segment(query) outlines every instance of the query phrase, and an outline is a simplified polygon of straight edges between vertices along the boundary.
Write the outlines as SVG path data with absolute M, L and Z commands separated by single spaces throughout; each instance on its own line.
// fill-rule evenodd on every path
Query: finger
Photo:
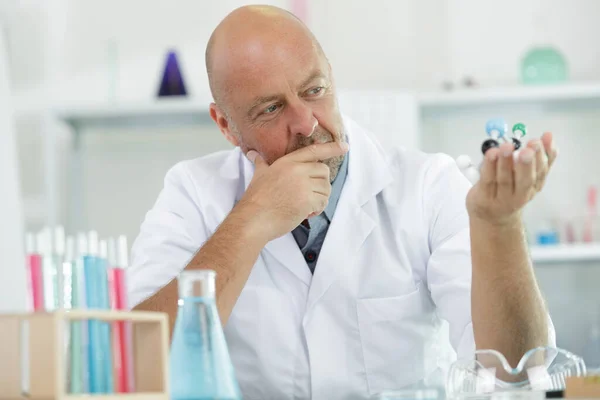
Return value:
M 330 168 L 325 164 L 320 162 L 316 162 L 314 163 L 308 164 L 310 169 L 309 174 L 310 178 L 319 178 L 324 179 L 328 181 L 330 180 Z
M 322 143 L 314 144 L 304 147 L 293 152 L 288 155 L 290 157 L 295 161 L 302 162 L 309 162 L 322 161 L 334 157 L 340 156 L 344 154 L 348 151 L 348 144 L 344 142 L 330 142 L 328 143 Z
M 535 173 L 536 179 L 534 184 L 536 191 L 540 191 L 544 185 L 545 181 L 548 171 L 548 158 L 544 150 L 542 141 L 538 140 L 532 140 L 527 144 L 527 148 L 531 149 L 534 153 L 535 167 Z
M 320 178 L 314 178 L 316 179 L 311 179 L 311 185 L 313 193 L 314 193 L 325 196 L 326 196 L 328 199 L 331 193 L 331 185 L 329 181 L 329 180 L 324 179 Z
M 544 146 L 545 153 L 547 154 L 548 160 L 548 167 L 550 168 L 553 164 L 558 155 L 558 149 L 554 142 L 552 133 L 547 132 L 543 134 L 541 139 Z
M 497 170 L 497 166 L 498 158 L 500 151 L 496 148 L 492 148 L 486 152 L 481 168 L 481 173 L 479 181 L 484 191 L 489 198 L 496 198 L 497 184 L 496 180 Z
M 496 175 L 497 187 L 497 197 L 510 198 L 514 193 L 513 159 L 513 152 L 514 148 L 513 144 L 508 142 L 502 144 L 499 148 L 499 152 Z
M 533 190 L 535 190 L 536 178 L 536 163 L 534 163 L 536 152 L 527 146 L 519 154 L 515 168 L 515 195 L 520 203 L 524 203 L 528 201 L 531 195 Z
M 324 195 L 320 193 L 315 192 L 312 196 L 311 201 L 312 211 L 310 215 L 312 216 L 317 215 L 323 212 L 327 206 L 328 205 L 329 197 L 328 195 Z
M 268 167 L 268 163 L 261 157 L 259 153 L 253 150 L 251 150 L 246 153 L 246 157 L 254 164 L 256 170 Z

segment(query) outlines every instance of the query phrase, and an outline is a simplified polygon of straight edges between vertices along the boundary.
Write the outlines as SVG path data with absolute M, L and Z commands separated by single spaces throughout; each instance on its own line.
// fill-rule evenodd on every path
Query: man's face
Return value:
M 334 86 L 328 61 L 314 45 L 283 45 L 279 43 L 273 47 L 257 46 L 245 64 L 237 67 L 235 75 L 230 73 L 225 84 L 227 88 L 224 98 L 225 106 L 229 112 L 229 128 L 243 151 L 255 150 L 270 164 L 285 155 L 314 143 L 322 143 L 334 141 L 345 141 L 341 117 L 336 100 Z M 329 166 L 331 181 L 336 176 L 342 161 L 343 156 L 322 161 Z

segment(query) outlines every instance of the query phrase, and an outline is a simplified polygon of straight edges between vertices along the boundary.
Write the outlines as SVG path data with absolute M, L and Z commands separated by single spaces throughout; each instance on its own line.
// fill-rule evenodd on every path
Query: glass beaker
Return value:
M 170 353 L 170 376 L 171 400 L 236 400 L 241 399 L 241 395 L 223 332 L 215 301 L 215 281 L 216 273 L 211 270 L 198 270 L 194 271 L 183 271 L 178 278 L 179 293 L 178 314 L 174 330 Z

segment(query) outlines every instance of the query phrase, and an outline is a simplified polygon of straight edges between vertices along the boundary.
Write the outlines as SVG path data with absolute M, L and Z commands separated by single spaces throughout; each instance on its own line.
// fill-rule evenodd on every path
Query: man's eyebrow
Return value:
M 253 101 L 248 113 L 249 116 L 252 115 L 256 108 L 263 104 L 271 102 L 280 99 L 281 96 L 277 95 L 270 95 L 268 96 L 264 96 L 258 97 Z M 315 70 L 301 85 L 301 88 L 305 87 L 313 81 L 317 79 L 323 79 L 327 77 L 319 70 Z
M 251 106 L 248 112 L 248 115 L 252 115 L 255 109 L 259 106 L 266 103 L 277 100 L 281 97 L 277 95 L 271 95 L 269 96 L 264 96 L 258 97 L 253 101 Z
M 300 87 L 303 88 L 305 87 L 313 81 L 317 79 L 325 79 L 326 77 L 320 70 L 316 70 L 304 81 Z

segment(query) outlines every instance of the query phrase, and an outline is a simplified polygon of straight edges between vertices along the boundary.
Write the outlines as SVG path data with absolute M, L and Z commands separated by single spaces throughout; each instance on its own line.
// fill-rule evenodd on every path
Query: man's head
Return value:
M 211 115 L 229 142 L 241 148 L 244 153 L 254 149 L 270 164 L 286 154 L 313 143 L 345 140 L 340 112 L 338 108 L 330 65 L 317 40 L 301 21 L 287 11 L 271 6 L 246 6 L 233 11 L 217 27 L 210 38 L 206 52 L 206 62 L 211 90 L 215 103 L 211 104 Z M 323 161 L 330 167 L 332 181 L 337 174 L 342 157 Z

